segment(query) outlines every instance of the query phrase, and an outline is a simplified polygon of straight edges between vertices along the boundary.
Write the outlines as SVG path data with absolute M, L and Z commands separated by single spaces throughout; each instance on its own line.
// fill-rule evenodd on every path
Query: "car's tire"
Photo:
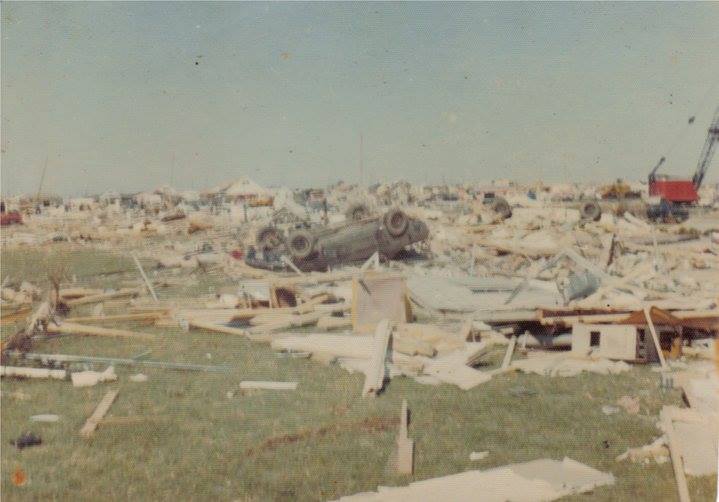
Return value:
M 582 219 L 589 221 L 598 221 L 601 217 L 602 211 L 600 205 L 595 201 L 588 201 L 583 203 L 580 209 L 580 214 Z
M 358 221 L 369 217 L 371 213 L 369 208 L 366 204 L 359 202 L 350 205 L 345 213 L 346 219 L 350 221 Z
M 288 238 L 288 248 L 293 258 L 298 259 L 304 259 L 310 256 L 314 250 L 315 242 L 315 238 L 310 231 L 302 229 L 292 231 Z
M 392 208 L 383 216 L 384 224 L 389 234 L 394 237 L 399 237 L 405 233 L 408 227 L 409 219 L 407 215 L 401 210 L 397 208 Z
M 506 219 L 512 216 L 512 211 L 510 206 L 507 200 L 501 197 L 496 197 L 492 202 L 490 208 L 496 213 L 503 219 Z
M 259 250 L 270 250 L 281 246 L 284 241 L 281 231 L 276 227 L 269 225 L 261 228 L 256 235 L 256 243 Z

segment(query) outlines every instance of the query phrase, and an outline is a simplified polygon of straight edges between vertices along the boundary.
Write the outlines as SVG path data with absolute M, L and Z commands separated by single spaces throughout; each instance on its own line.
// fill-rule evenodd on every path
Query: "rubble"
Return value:
M 163 330 L 178 330 L 176 336 L 208 337 L 214 345 L 208 359 L 217 357 L 228 337 L 266 344 L 279 355 L 271 364 L 332 364 L 365 377 L 355 396 L 384 399 L 403 377 L 423 385 L 452 386 L 454 392 L 481 392 L 513 378 L 572 378 L 584 373 L 608 376 L 631 373 L 638 364 L 661 369 L 662 393 L 673 383 L 683 391 L 690 408 L 664 410 L 660 421 L 668 433 L 649 445 L 630 449 L 616 460 L 660 463 L 669 458 L 688 476 L 717 472 L 707 453 L 717 442 L 707 435 L 719 407 L 716 378 L 709 375 L 719 323 L 719 249 L 716 242 L 717 224 L 691 217 L 680 226 L 650 222 L 629 212 L 600 210 L 579 195 L 592 187 L 563 186 L 559 202 L 550 186 L 529 198 L 526 187 L 510 186 L 507 190 L 389 185 L 372 190 L 338 185 L 316 194 L 264 188 L 246 179 L 209 189 L 191 202 L 168 189 L 136 195 L 134 207 L 95 201 L 82 211 L 58 207 L 25 216 L 22 225 L 3 227 L 3 249 L 65 246 L 129 257 L 125 270 L 109 270 L 81 280 L 63 276 L 54 286 L 5 275 L 2 286 L 2 322 L 19 325 L 12 335 L 3 339 L 3 377 L 69 380 L 77 387 L 115 381 L 149 382 L 143 373 L 115 375 L 114 366 L 206 372 L 231 372 L 231 365 L 214 366 L 146 359 L 151 349 L 164 341 Z M 483 500 L 548 500 L 613 483 L 614 477 L 573 461 L 542 460 L 446 476 L 353 496 L 346 500 L 472 499 L 481 492 Z M 117 356 L 32 352 L 51 338 L 91 336 L 142 346 L 143 354 Z M 422 447 L 421 433 L 408 438 L 408 410 L 404 401 L 393 464 L 395 472 L 409 476 L 414 470 L 414 449 Z M 643 400 L 631 394 L 599 402 L 592 408 L 618 419 L 626 414 L 644 416 Z M 103 423 L 142 423 L 145 419 L 104 418 L 117 394 L 110 390 L 80 432 L 87 438 Z M 242 396 L 261 389 L 303 392 L 296 381 L 241 381 Z M 523 384 L 512 387 L 506 398 L 520 400 L 538 394 Z M 471 462 L 487 458 L 488 451 L 470 454 Z M 224 389 L 222 395 L 233 399 L 238 392 Z M 153 377 L 148 386 L 165 381 Z

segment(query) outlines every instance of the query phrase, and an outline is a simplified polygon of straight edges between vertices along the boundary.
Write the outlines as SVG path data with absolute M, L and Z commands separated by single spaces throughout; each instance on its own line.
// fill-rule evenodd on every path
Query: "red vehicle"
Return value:
M 719 141 L 719 108 L 717 108 L 712 122 L 708 130 L 708 134 L 698 162 L 696 171 L 691 179 L 683 178 L 675 178 L 664 175 L 657 176 L 656 172 L 665 161 L 665 157 L 661 158 L 659 162 L 649 174 L 649 195 L 660 197 L 665 203 L 682 205 L 689 204 L 694 204 L 698 202 L 698 191 L 702 183 L 707 170 L 711 162 L 716 146 Z
M 0 215 L 0 226 L 8 226 L 14 224 L 21 224 L 23 223 L 21 214 L 17 211 L 12 211 L 8 212 L 3 212 Z

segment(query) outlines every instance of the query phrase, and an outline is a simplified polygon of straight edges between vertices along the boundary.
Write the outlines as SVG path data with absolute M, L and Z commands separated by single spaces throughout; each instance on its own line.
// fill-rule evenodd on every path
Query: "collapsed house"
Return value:
M 214 332 L 267 344 L 282 358 L 308 358 L 307 364 L 335 365 L 364 377 L 356 399 L 380 398 L 395 378 L 407 378 L 421 385 L 447 385 L 469 392 L 515 371 L 539 378 L 571 378 L 586 372 L 603 375 L 627 374 L 640 364 L 659 368 L 657 379 L 664 386 L 677 386 L 689 397 L 690 407 L 664 412 L 661 444 L 626 455 L 635 459 L 659 451 L 680 466 L 676 480 L 710 471 L 705 454 L 691 455 L 705 438 L 692 423 L 711 424 L 715 418 L 710 409 L 712 379 L 702 364 L 713 357 L 719 321 L 719 238 L 715 208 L 681 225 L 653 224 L 632 214 L 603 211 L 599 218 L 585 218 L 578 199 L 589 188 L 568 185 L 552 188 L 501 183 L 497 185 L 418 187 L 403 183 L 379 185 L 371 192 L 344 183 L 296 197 L 290 189 L 270 191 L 243 179 L 188 198 L 173 190 L 137 194 L 135 207 L 118 204 L 116 194 L 71 216 L 40 211 L 2 234 L 4 249 L 68 245 L 133 256 L 132 285 L 109 290 L 64 276 L 53 290 L 5 275 L 2 290 L 2 323 L 17 323 L 15 335 L 3 341 L 3 377 L 45 378 L 71 382 L 77 386 L 112 385 L 119 377 L 107 368 L 120 365 L 199 371 L 229 371 L 229 367 L 158 360 L 42 352 L 43 340 L 57 335 L 152 340 L 158 336 L 126 327 L 122 323 L 142 321 L 160 329 Z M 570 460 L 539 459 L 540 464 L 522 464 L 411 483 L 407 487 L 357 495 L 358 500 L 397 499 L 435 485 L 440 493 L 461 478 L 465 495 L 495 489 L 499 500 L 512 490 L 498 478 L 546 489 L 547 500 L 614 482 L 611 476 Z M 219 278 L 225 285 L 190 298 L 163 292 L 188 283 L 201 284 L 199 278 Z M 84 438 L 102 431 L 102 418 L 118 396 L 109 392 L 82 428 Z M 246 381 L 242 388 L 293 391 L 298 382 Z M 549 476 L 534 476 L 534 470 L 567 473 L 566 487 Z M 401 451 L 422 448 L 421 442 L 411 443 L 404 430 Z M 498 210 L 497 195 L 511 206 L 511 214 Z M 78 373 L 70 365 L 79 362 L 93 367 Z M 397 196 L 406 202 L 400 210 L 395 207 Z M 405 460 L 403 469 L 411 472 L 411 462 Z

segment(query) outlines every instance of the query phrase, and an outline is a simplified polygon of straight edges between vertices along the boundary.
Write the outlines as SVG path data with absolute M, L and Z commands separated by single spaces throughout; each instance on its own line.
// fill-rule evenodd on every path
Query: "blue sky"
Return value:
M 666 171 L 689 175 L 694 169 L 710 118 L 719 101 L 719 3 L 171 3 L 2 3 L 2 193 L 35 192 L 47 157 L 46 189 L 63 194 L 142 190 L 168 183 L 180 188 L 201 188 L 245 174 L 265 185 L 320 186 L 340 179 L 359 181 L 359 136 L 363 134 L 366 180 L 457 181 L 506 177 L 519 180 L 576 181 L 644 178 L 655 162 L 670 149 Z M 716 158 L 707 179 L 719 180 L 719 162 Z

